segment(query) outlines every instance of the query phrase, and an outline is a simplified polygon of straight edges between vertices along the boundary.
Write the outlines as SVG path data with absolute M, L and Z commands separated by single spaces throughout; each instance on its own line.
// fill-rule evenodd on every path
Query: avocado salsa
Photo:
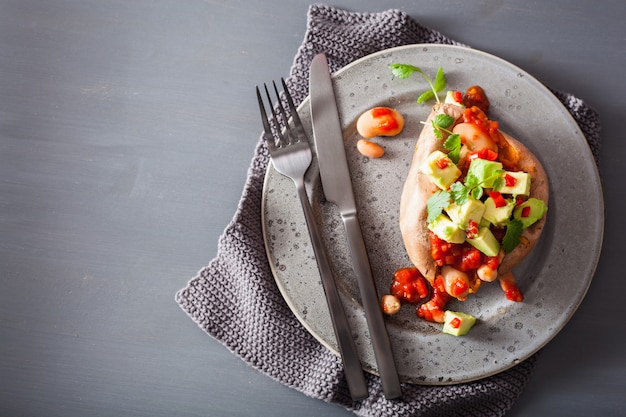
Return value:
M 503 256 L 513 250 L 519 244 L 522 232 L 542 218 L 547 210 L 546 202 L 530 196 L 531 184 L 531 175 L 499 160 L 497 149 L 490 149 L 488 140 L 487 146 L 468 153 L 464 148 L 465 154 L 452 155 L 453 151 L 446 153 L 436 149 L 421 163 L 420 170 L 440 189 L 429 198 L 427 225 L 429 230 L 431 254 L 438 267 L 449 265 L 461 271 L 471 272 L 486 264 L 496 271 Z M 472 124 L 462 127 L 464 131 L 478 130 L 477 135 L 497 134 L 497 123 L 489 120 L 483 110 L 474 105 L 464 111 L 462 124 Z M 448 125 L 443 128 L 434 124 L 435 129 L 449 133 L 449 139 L 454 133 L 445 129 L 455 121 L 439 119 Z M 474 279 L 470 286 L 470 292 L 475 292 L 482 280 Z M 463 107 L 462 103 L 452 102 Z M 448 98 L 455 95 L 448 93 Z

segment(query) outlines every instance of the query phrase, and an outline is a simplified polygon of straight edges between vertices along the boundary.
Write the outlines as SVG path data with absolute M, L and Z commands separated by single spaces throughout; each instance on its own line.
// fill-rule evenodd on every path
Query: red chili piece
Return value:
M 449 159 L 447 158 L 441 158 L 436 161 L 436 165 L 442 170 L 449 166 Z
M 456 317 L 450 321 L 450 326 L 455 329 L 457 329 L 459 328 L 461 324 L 461 320 L 457 317 Z
M 516 182 L 517 184 L 517 179 L 509 174 L 507 173 L 504 178 L 506 186 L 510 187 L 515 186 Z
M 495 207 L 498 208 L 506 206 L 507 202 L 506 201 L 500 192 L 492 191 L 489 194 L 490 196 L 493 200 L 495 204 Z
M 477 158 L 492 161 L 496 161 L 498 158 L 498 153 L 490 149 L 485 148 L 479 151 L 470 154 L 469 157 L 470 160 L 477 159 Z
M 466 231 L 467 238 L 471 239 L 475 237 L 478 233 L 478 229 L 479 225 L 475 220 L 470 220 Z

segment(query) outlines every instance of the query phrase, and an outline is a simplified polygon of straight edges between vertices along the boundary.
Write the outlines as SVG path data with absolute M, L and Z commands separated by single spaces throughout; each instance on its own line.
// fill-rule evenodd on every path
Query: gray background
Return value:
M 352 414 L 336 406 L 311 399 L 256 372 L 196 327 L 174 302 L 174 293 L 216 254 L 217 239 L 235 211 L 261 127 L 253 93 L 254 85 L 286 75 L 304 35 L 308 2 L 298 0 L 174 1 L 70 1 L 0 0 L 0 416 L 348 416 Z M 622 267 L 624 223 L 620 216 L 625 204 L 623 164 L 626 149 L 622 125 L 626 88 L 626 4 L 622 1 L 398 1 L 344 0 L 331 4 L 356 11 L 404 10 L 421 23 L 473 47 L 495 54 L 523 68 L 551 87 L 577 94 L 601 113 L 603 128 L 601 169 L 606 203 L 606 229 L 602 256 L 589 294 L 569 324 L 544 350 L 530 383 L 510 416 L 619 416 L 626 410 L 626 341 L 622 301 L 626 286 Z

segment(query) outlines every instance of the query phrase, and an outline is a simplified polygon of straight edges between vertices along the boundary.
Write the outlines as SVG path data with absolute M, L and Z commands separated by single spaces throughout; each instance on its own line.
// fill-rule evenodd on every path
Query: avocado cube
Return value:
M 457 92 L 450 90 L 446 92 L 446 96 L 444 100 L 444 103 L 449 104 L 454 104 L 460 107 L 465 108 L 465 106 L 462 102 L 458 102 L 455 97 L 455 93 L 461 93 L 457 91 L 455 91 Z
M 428 224 L 428 228 L 436 235 L 441 239 L 447 242 L 451 243 L 455 243 L 459 244 L 464 242 L 466 237 L 466 233 L 457 226 L 449 217 L 442 213 L 431 223 Z
M 520 195 L 527 196 L 530 194 L 531 180 L 530 174 L 522 171 L 516 172 L 510 172 L 508 171 L 503 175 L 513 177 L 515 184 L 511 186 L 504 185 L 499 191 L 504 194 Z
M 420 166 L 421 171 L 428 176 L 433 183 L 443 190 L 447 190 L 460 176 L 461 172 L 451 159 L 444 153 L 440 151 L 433 151 Z
M 485 210 L 485 205 L 479 200 L 474 199 L 471 195 L 468 198 L 467 202 L 460 206 L 455 203 L 451 203 L 449 207 L 446 210 L 451 220 L 457 224 L 462 230 L 467 230 L 469 224 L 473 219 L 478 225 L 481 221 Z
M 444 313 L 444 324 L 442 330 L 444 333 L 456 336 L 461 336 L 467 334 L 476 321 L 475 317 L 466 313 L 447 310 Z
M 539 199 L 534 198 L 530 198 L 520 205 L 516 207 L 513 213 L 513 217 L 521 221 L 523 228 L 527 228 L 542 218 L 547 211 L 547 207 L 544 201 Z
M 500 248 L 500 244 L 491 231 L 488 227 L 479 227 L 478 232 L 475 237 L 471 238 L 467 238 L 466 241 L 486 255 L 490 257 L 493 257 L 498 255 Z
M 498 176 L 496 175 L 498 171 L 502 171 L 503 167 L 502 163 L 495 161 L 491 161 L 479 158 L 477 158 L 472 160 L 468 169 L 467 178 L 475 178 L 476 182 L 485 188 L 493 188 L 493 182 Z
M 480 223 L 479 222 L 479 227 L 490 227 L 491 223 L 483 216 Z
M 484 204 L 485 208 L 483 218 L 493 225 L 500 227 L 506 225 L 512 214 L 515 207 L 515 201 L 508 199 L 506 205 L 501 207 L 496 207 L 496 205 L 493 198 L 490 197 L 485 200 Z

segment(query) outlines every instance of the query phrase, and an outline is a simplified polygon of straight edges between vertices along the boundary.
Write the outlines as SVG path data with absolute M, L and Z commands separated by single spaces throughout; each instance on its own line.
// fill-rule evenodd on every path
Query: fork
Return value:
M 264 88 L 275 128 L 275 135 L 273 135 L 261 93 L 257 85 L 256 90 L 264 130 L 263 137 L 267 144 L 274 168 L 294 182 L 304 213 L 315 256 L 320 273 L 334 331 L 345 370 L 346 381 L 353 401 L 362 400 L 368 396 L 367 385 L 345 312 L 343 308 L 329 262 L 313 214 L 305 188 L 304 177 L 312 161 L 312 153 L 308 139 L 284 79 L 280 79 L 292 118 L 293 128 L 289 123 L 276 83 L 272 82 L 274 91 L 278 104 L 275 108 L 272 104 L 272 100 L 266 84 Z M 285 127 L 284 132 L 280 130 L 279 116 Z

